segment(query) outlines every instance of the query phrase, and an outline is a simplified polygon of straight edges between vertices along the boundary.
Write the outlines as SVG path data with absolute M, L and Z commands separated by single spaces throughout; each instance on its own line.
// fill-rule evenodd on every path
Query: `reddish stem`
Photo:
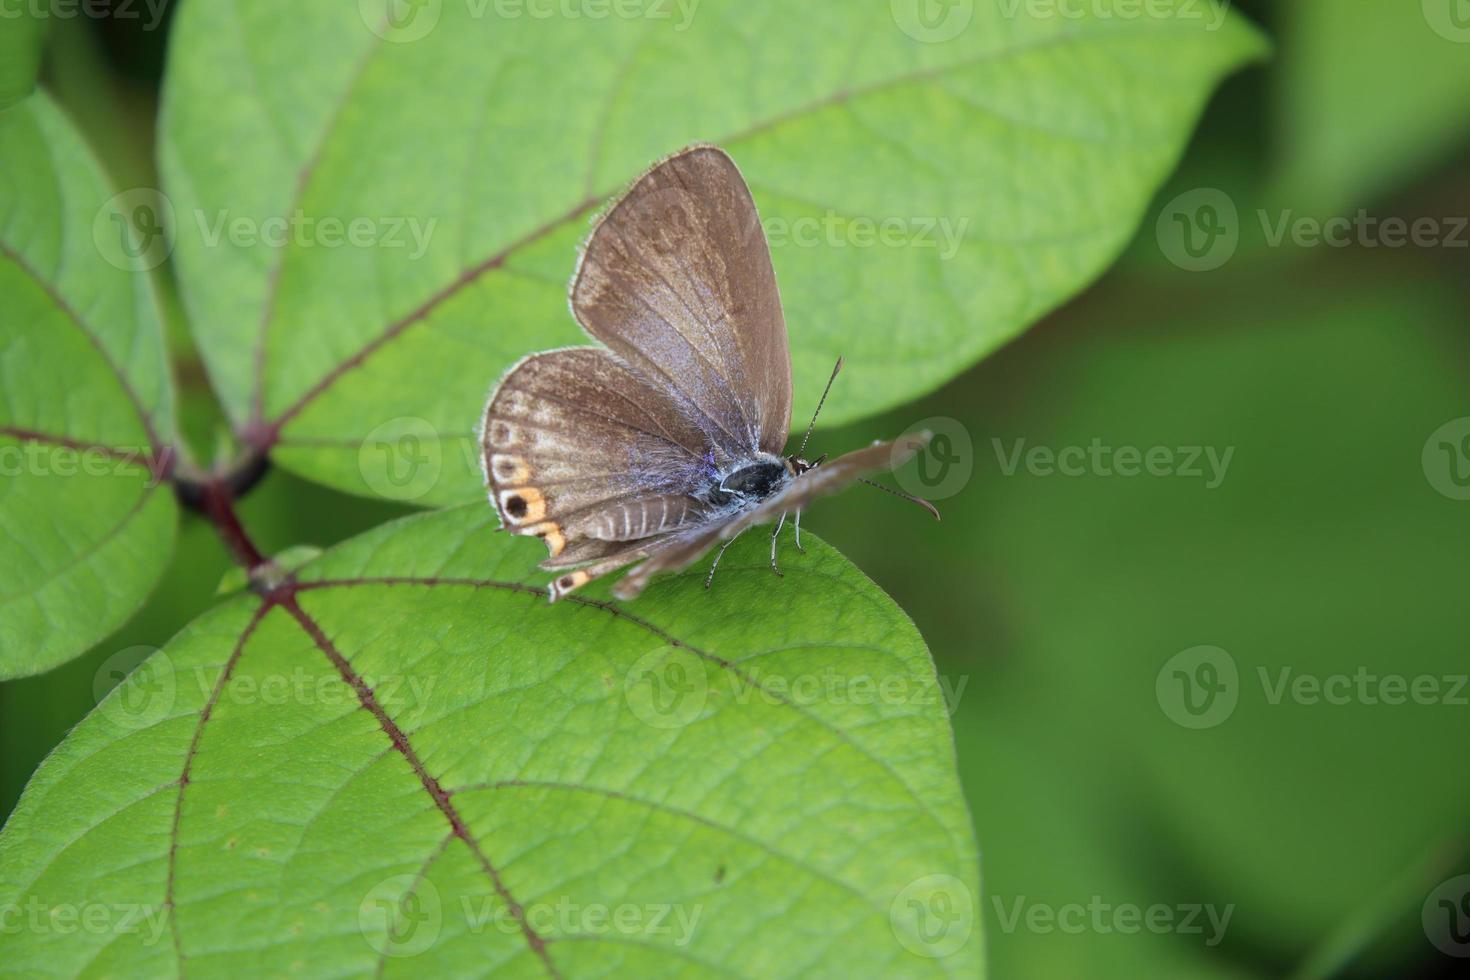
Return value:
M 199 508 L 202 514 L 208 518 L 230 551 L 235 560 L 249 572 L 253 572 L 267 563 L 267 559 L 261 554 L 242 525 L 234 508 L 234 495 L 228 483 L 222 479 L 214 478 L 199 486 Z

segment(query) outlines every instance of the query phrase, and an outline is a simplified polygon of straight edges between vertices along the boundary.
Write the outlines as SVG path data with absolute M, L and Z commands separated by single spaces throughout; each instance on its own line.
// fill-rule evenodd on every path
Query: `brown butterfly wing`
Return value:
M 613 352 L 599 348 L 569 348 L 532 355 L 515 366 L 497 386 L 487 407 L 481 439 L 482 462 L 491 499 L 505 527 L 516 534 L 541 536 L 551 552 L 545 567 L 563 568 L 627 553 L 629 562 L 638 556 L 628 542 L 665 535 L 706 522 L 705 504 L 699 498 L 713 475 L 702 432 L 664 391 L 627 367 Z
M 773 521 L 783 513 L 800 510 L 817 497 L 839 491 L 869 473 L 901 466 L 921 450 L 931 439 L 930 433 L 924 432 L 888 443 L 879 443 L 844 455 L 802 474 L 781 491 L 732 521 L 703 528 L 693 528 L 672 536 L 615 585 L 613 592 L 619 599 L 633 599 L 642 592 L 654 574 L 665 571 L 677 572 L 696 562 L 716 544 L 733 538 L 754 525 Z
M 759 450 L 779 455 L 790 432 L 792 388 L 788 339 L 768 246 L 749 189 L 730 157 L 716 147 L 700 145 L 686 149 L 652 168 L 601 219 L 588 241 L 571 288 L 573 313 L 589 334 L 616 352 L 636 371 L 662 385 L 704 434 L 722 466 Z

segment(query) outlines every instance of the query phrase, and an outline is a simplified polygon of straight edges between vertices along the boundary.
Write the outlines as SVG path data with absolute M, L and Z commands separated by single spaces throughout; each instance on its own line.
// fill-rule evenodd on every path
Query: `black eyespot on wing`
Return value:
M 508 513 L 513 517 L 517 519 L 523 518 L 527 514 L 528 506 L 526 500 L 520 496 L 511 496 L 506 499 L 505 503 L 505 507 Z

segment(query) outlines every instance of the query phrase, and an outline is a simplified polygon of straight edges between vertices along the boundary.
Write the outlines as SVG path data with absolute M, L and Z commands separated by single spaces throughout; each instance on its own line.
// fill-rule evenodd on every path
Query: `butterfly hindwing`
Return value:
M 702 433 L 660 389 L 627 368 L 614 353 L 598 348 L 570 348 L 534 355 L 517 364 L 498 385 L 487 408 L 481 438 L 482 461 L 490 494 L 504 527 L 517 534 L 541 536 L 555 561 L 571 550 L 583 560 L 605 560 L 611 551 L 586 542 L 619 542 L 662 534 L 702 521 L 704 508 L 696 495 L 709 484 L 713 471 Z

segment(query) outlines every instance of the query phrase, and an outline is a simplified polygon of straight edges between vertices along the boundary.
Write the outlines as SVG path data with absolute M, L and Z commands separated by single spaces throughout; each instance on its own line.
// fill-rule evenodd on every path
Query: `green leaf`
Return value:
M 1284 56 L 1280 71 L 1281 113 L 1276 134 L 1282 153 L 1276 197 L 1285 205 L 1319 218 L 1371 204 L 1375 198 L 1395 192 L 1436 166 L 1445 164 L 1470 141 L 1470 21 L 1465 20 L 1463 0 L 1421 0 L 1386 4 L 1378 0 L 1296 0 L 1282 5 Z
M 5 111 L 28 96 L 34 89 L 40 66 L 42 51 L 49 20 L 34 3 L 7 1 L 0 9 L 0 17 L 5 29 L 0 32 L 0 112 Z
M 488 387 L 521 355 L 586 340 L 566 311 L 566 285 L 590 217 L 653 160 L 699 139 L 723 144 L 743 167 L 766 220 L 791 330 L 798 416 L 810 411 L 837 353 L 850 365 L 827 408 L 832 423 L 901 403 L 944 382 L 1089 283 L 1124 247 L 1217 79 L 1264 51 L 1256 31 L 1215 4 L 1188 4 L 1161 18 L 1156 4 L 1087 5 L 1073 17 L 1015 2 L 951 5 L 946 21 L 926 28 L 912 0 L 837 5 L 761 0 L 589 2 L 547 6 L 510 2 L 393 4 L 399 28 L 388 27 L 384 4 L 266 2 L 191 5 L 180 11 L 168 74 L 161 148 L 165 183 L 180 212 L 178 255 L 187 305 L 215 383 L 231 417 L 289 469 L 339 488 L 431 504 L 473 498 L 481 487 L 471 436 Z M 359 246 L 343 244 L 345 227 L 356 221 Z
M 160 476 L 171 458 L 173 406 L 156 298 L 145 267 L 164 242 L 122 237 L 132 215 L 153 206 L 148 192 L 113 196 L 76 133 L 45 96 L 38 95 L 0 117 L 0 322 L 0 620 L 0 679 L 36 673 L 71 658 L 114 630 L 139 607 L 167 564 L 176 531 L 176 504 Z
M 853 566 L 820 541 L 787 560 L 784 580 L 772 580 L 763 543 L 748 539 L 727 555 L 713 591 L 694 573 L 658 582 L 639 602 L 617 606 L 593 595 L 549 606 L 532 570 L 533 548 L 495 531 L 493 516 L 481 504 L 394 522 L 325 554 L 269 601 L 243 595 L 199 619 L 117 688 L 41 767 L 0 838 L 0 908 L 30 910 L 6 943 L 7 967 L 22 972 L 261 974 L 469 973 L 583 975 L 978 975 L 978 855 L 955 773 L 951 733 L 930 658 L 910 620 Z M 88 907 L 97 925 L 63 934 L 55 924 Z M 750 609 L 764 602 L 760 630 L 750 629 Z

